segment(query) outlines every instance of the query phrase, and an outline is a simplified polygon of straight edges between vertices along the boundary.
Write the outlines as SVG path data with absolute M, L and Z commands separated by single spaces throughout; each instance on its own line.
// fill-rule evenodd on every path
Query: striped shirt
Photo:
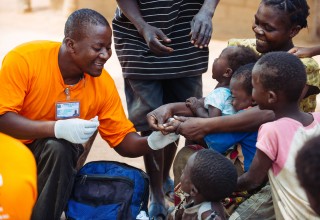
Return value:
M 124 78 L 137 79 L 169 79 L 196 76 L 200 75 L 206 71 L 208 66 L 208 57 L 209 53 L 207 48 L 203 49 L 196 48 L 190 41 L 191 37 L 189 35 L 191 30 L 190 23 L 202 6 L 203 0 L 137 0 L 142 16 L 147 23 L 160 29 L 172 40 L 167 46 L 171 47 L 175 50 L 168 55 L 158 56 L 152 53 L 149 49 L 143 37 L 138 32 L 134 26 L 125 16 L 118 7 L 112 23 L 113 27 L 114 40 L 116 52 L 121 65 Z

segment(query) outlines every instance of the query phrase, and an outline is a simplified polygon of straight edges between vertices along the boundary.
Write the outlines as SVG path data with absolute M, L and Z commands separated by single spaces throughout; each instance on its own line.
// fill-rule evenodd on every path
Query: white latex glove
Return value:
M 170 133 L 166 135 L 164 135 L 159 131 L 153 131 L 148 137 L 147 139 L 149 147 L 154 150 L 158 150 L 163 148 L 169 144 L 175 141 L 179 138 L 180 135 L 174 133 Z
M 90 120 L 85 120 L 77 118 L 68 119 L 64 120 L 60 120 L 56 121 L 54 128 L 55 137 L 58 138 L 64 139 L 71 142 L 76 144 L 80 144 L 84 143 L 89 140 L 89 139 L 93 134 L 96 130 L 99 125 L 98 117 L 96 115 L 96 117 Z

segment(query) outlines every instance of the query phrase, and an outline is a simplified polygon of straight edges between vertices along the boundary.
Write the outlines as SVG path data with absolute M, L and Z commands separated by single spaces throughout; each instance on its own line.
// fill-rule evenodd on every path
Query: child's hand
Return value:
M 203 106 L 202 107 L 202 102 L 199 101 L 198 98 L 194 97 L 191 97 L 186 100 L 186 105 L 195 115 L 196 113 L 198 108 L 202 108 Z

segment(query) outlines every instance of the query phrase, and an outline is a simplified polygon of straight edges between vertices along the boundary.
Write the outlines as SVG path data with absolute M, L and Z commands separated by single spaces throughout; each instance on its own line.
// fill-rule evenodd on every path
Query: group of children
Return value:
M 266 193 L 272 195 L 273 205 L 272 210 L 274 214 L 271 218 L 282 219 L 318 219 L 320 203 L 320 179 L 318 173 L 320 155 L 317 143 L 320 136 L 320 113 L 306 113 L 315 110 L 315 96 L 319 87 L 317 83 L 319 76 L 319 69 L 312 59 L 300 59 L 296 57 L 309 57 L 319 54 L 320 47 L 308 48 L 293 47 L 292 38 L 303 28 L 307 26 L 308 7 L 306 1 L 284 1 L 262 0 L 256 15 L 252 28 L 256 35 L 256 41 L 244 40 L 231 40 L 228 46 L 214 62 L 212 68 L 213 78 L 218 81 L 217 87 L 206 97 L 199 100 L 193 97 L 186 100 L 186 105 L 197 117 L 213 117 L 236 114 L 256 105 L 262 110 L 272 110 L 274 114 L 274 121 L 263 124 L 257 132 L 214 133 L 206 135 L 203 142 L 209 149 L 189 151 L 186 156 L 183 148 L 176 156 L 176 160 L 187 159 L 186 165 L 182 173 L 175 174 L 175 178 L 181 177 L 177 192 L 181 200 L 171 215 L 171 219 L 193 219 L 188 217 L 192 213 L 196 212 L 199 219 L 226 219 L 225 213 L 216 204 L 232 194 L 228 189 L 234 192 L 250 191 L 255 193 L 257 200 Z M 219 160 L 220 156 L 215 151 L 223 154 L 234 145 L 241 152 L 244 158 L 244 174 L 238 176 L 237 182 L 232 182 L 235 174 L 227 164 L 223 169 L 224 173 L 220 174 L 212 171 L 208 161 L 211 153 L 211 160 Z M 209 178 L 220 180 L 229 179 L 229 183 L 220 187 L 210 183 Z M 229 219 L 244 219 L 240 212 L 239 216 L 233 215 Z M 251 61 L 248 57 L 253 53 L 257 57 Z M 193 166 L 202 167 L 203 172 L 196 170 Z M 214 194 L 220 195 L 225 193 L 222 197 L 214 198 Z M 248 48 L 239 45 L 251 46 L 252 52 Z M 213 165 L 217 170 L 221 170 L 218 165 Z M 251 214 L 246 215 L 249 219 L 255 215 Z M 255 213 L 260 211 L 257 204 Z M 222 160 L 230 162 L 224 156 Z M 248 213 L 251 208 L 246 207 Z M 237 54 L 243 55 L 238 58 Z M 184 177 L 189 174 L 189 178 Z
M 232 96 L 236 96 L 242 92 L 246 94 L 250 104 L 240 109 L 235 107 L 237 111 L 256 104 L 262 109 L 274 110 L 275 121 L 264 124 L 259 130 L 257 142 L 252 145 L 254 158 L 252 163 L 250 162 L 244 174 L 238 177 L 238 181 L 233 180 L 238 176 L 234 166 L 224 157 L 210 149 L 204 149 L 196 152 L 190 156 L 182 173 L 179 189 L 188 194 L 176 208 L 171 217 L 173 219 L 194 219 L 187 216 L 198 215 L 198 219 L 225 219 L 225 214 L 220 201 L 235 191 L 254 190 L 266 181 L 268 175 L 272 191 L 276 219 L 309 219 L 316 218 L 316 214 L 312 211 L 311 207 L 319 213 L 319 180 L 316 169 L 319 157 L 319 151 L 315 150 L 316 142 L 320 135 L 320 113 L 303 113 L 299 108 L 300 96 L 306 84 L 306 74 L 304 65 L 297 57 L 286 52 L 271 52 L 264 55 L 254 64 L 245 65 L 234 72 L 234 76 L 230 75 Z M 240 77 L 244 80 L 237 80 L 239 90 L 233 90 L 232 79 Z M 298 177 L 302 185 L 308 190 L 306 195 L 296 177 L 295 162 L 296 156 Z M 187 104 L 196 113 L 196 106 L 204 107 L 198 104 L 192 104 L 188 99 Z M 249 92 L 246 80 L 253 86 L 252 93 Z M 310 165 L 306 164 L 307 157 L 314 158 Z M 222 185 L 211 184 L 210 179 L 214 179 L 217 183 L 221 181 Z M 217 150 L 213 144 L 207 147 Z M 222 52 L 221 58 L 226 51 L 229 47 Z M 298 157 L 297 153 L 302 149 Z M 239 50 L 244 48 L 239 46 Z

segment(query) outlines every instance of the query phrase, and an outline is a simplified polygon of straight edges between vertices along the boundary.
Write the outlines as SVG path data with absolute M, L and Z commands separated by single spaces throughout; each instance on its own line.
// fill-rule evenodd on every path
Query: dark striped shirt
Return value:
M 190 23 L 201 7 L 204 0 L 138 0 L 138 4 L 142 15 L 144 19 L 147 23 L 160 29 L 171 39 L 171 43 L 166 45 L 173 48 L 174 52 L 164 56 L 157 56 L 150 51 L 143 37 L 138 32 L 134 26 L 125 16 L 118 7 L 113 22 L 113 28 L 114 40 L 116 52 L 122 68 L 124 78 L 139 79 L 166 79 L 196 76 L 206 72 L 208 65 L 208 49 L 197 49 L 190 41 Z

